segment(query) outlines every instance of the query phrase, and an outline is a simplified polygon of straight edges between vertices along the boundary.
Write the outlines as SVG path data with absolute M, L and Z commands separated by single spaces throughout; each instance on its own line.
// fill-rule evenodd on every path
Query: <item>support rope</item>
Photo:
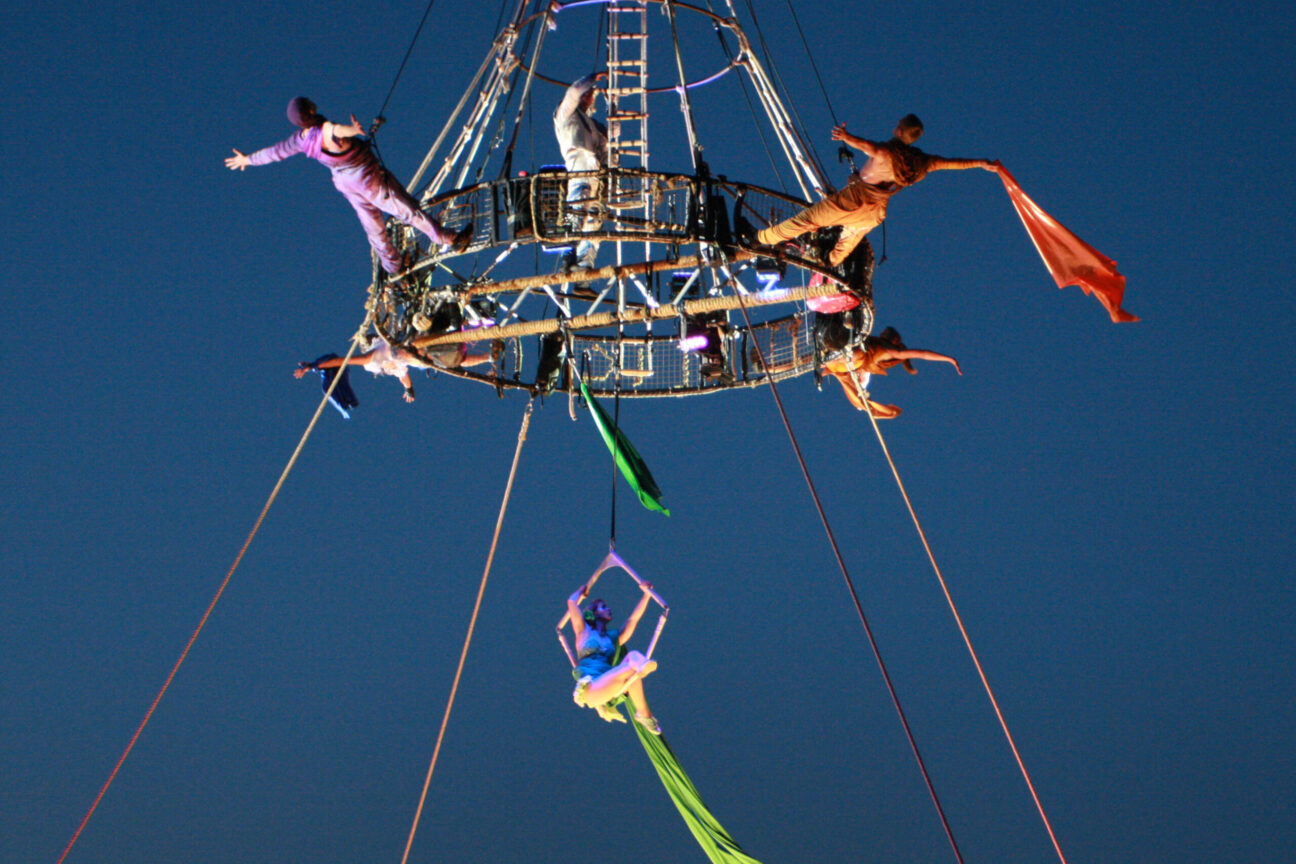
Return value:
M 614 372 L 616 379 L 614 402 L 614 422 L 613 445 L 611 466 L 610 515 L 610 533 L 609 544 L 611 549 L 615 549 L 616 538 L 617 496 L 617 482 L 620 436 L 619 418 L 621 387 L 621 357 L 623 328 L 619 328 L 617 350 L 614 362 Z
M 417 831 L 441 748 L 475 628 L 502 528 L 534 406 L 534 398 L 527 403 L 518 436 L 517 443 L 486 562 L 445 710 L 402 858 L 402 864 L 407 864 L 414 839 Z
M 1003 732 L 1041 818 L 1061 864 L 1067 864 L 1064 854 L 1003 714 L 956 605 L 924 530 L 890 453 L 867 399 L 864 403 L 874 430 L 901 494 L 961 635 Z
M 871 627 L 865 614 L 830 525 L 778 392 L 776 383 L 771 375 L 769 385 L 773 397 L 835 557 L 891 699 L 955 857 L 960 864 L 964 861 L 948 819 L 941 804 L 926 766 Z M 762 370 L 768 370 L 759 340 L 753 341 Z M 751 323 L 745 302 L 739 305 L 749 332 Z
M 835 126 L 839 122 L 825 86 L 814 58 L 814 54 L 811 50 L 791 0 L 787 0 L 786 5 L 792 17 L 802 44 L 824 99 L 826 105 Z
M 64 849 L 57 860 L 57 864 L 63 864 L 133 749 L 206 624 L 256 535 L 315 427 L 341 377 L 339 373 L 325 393 L 248 535 L 186 644 L 121 755 Z M 353 356 L 362 336 L 371 322 L 372 312 L 368 312 L 353 338 L 342 368 Z
M 392 83 L 387 95 L 377 115 L 382 117 L 411 56 L 423 28 L 436 0 L 429 0 L 426 6 L 422 17 L 417 27 Z

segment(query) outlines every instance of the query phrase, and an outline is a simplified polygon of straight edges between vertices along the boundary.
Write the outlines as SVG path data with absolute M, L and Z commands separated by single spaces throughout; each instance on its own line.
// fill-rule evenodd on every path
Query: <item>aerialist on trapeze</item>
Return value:
M 606 126 L 594 117 L 599 81 L 608 77 L 605 71 L 585 75 L 569 86 L 554 113 L 555 134 L 568 172 L 591 172 L 600 170 L 607 164 L 608 142 Z M 585 233 L 597 230 L 602 224 L 598 203 L 600 184 L 597 176 L 574 177 L 568 180 L 566 200 L 573 211 L 574 227 Z M 598 242 L 582 238 L 574 250 L 564 256 L 563 265 L 568 271 L 577 266 L 587 269 L 594 266 L 598 248 Z
M 287 119 L 301 130 L 279 144 L 246 155 L 235 149 L 234 156 L 224 159 L 228 169 L 241 171 L 250 166 L 259 166 L 303 154 L 330 168 L 333 183 L 354 209 L 386 274 L 397 274 L 401 268 L 401 259 L 386 232 L 384 213 L 389 214 L 423 233 L 444 252 L 460 252 L 467 248 L 472 238 L 472 226 L 468 225 L 456 233 L 448 230 L 421 210 L 418 203 L 382 164 L 367 141 L 358 137 L 365 132 L 353 114 L 349 125 L 334 124 L 318 113 L 315 104 L 305 97 L 297 97 L 288 102 Z
M 494 354 L 469 354 L 467 343 L 448 344 L 430 347 L 423 352 L 433 361 L 429 363 L 412 353 L 378 338 L 374 342 L 371 350 L 351 357 L 347 365 L 362 366 L 376 376 L 387 375 L 398 378 L 404 388 L 403 400 L 410 404 L 415 400 L 415 393 L 409 373 L 409 368 L 455 368 L 491 362 Z M 345 358 L 328 355 L 318 360 L 300 362 L 293 374 L 297 378 L 302 378 L 309 372 L 338 368 L 342 366 Z
M 877 419 L 893 419 L 902 412 L 897 406 L 878 403 L 868 399 L 860 384 L 867 383 L 866 375 L 886 375 L 888 369 L 900 364 L 911 374 L 918 374 L 910 361 L 915 359 L 950 363 L 961 376 L 961 368 L 956 358 L 933 351 L 907 348 L 894 328 L 888 327 L 879 334 L 865 336 L 862 342 L 847 351 L 845 355 L 824 364 L 824 368 L 840 383 L 849 401 L 859 410 L 868 409 Z M 862 378 L 857 383 L 856 373 Z
M 876 142 L 850 134 L 842 123 L 833 129 L 832 138 L 846 143 L 870 157 L 858 174 L 852 176 L 847 187 L 829 195 L 787 220 L 759 231 L 755 237 L 756 244 L 773 246 L 824 227 L 842 226 L 840 238 L 829 255 L 828 263 L 836 267 L 843 263 L 866 234 L 884 220 L 889 199 L 899 190 L 919 182 L 931 171 L 979 168 L 996 172 L 1001 168 L 998 162 L 984 159 L 950 159 L 926 153 L 911 145 L 923 134 L 923 124 L 914 114 L 908 114 L 899 121 L 889 142 Z
M 572 698 L 578 705 L 595 709 L 604 720 L 625 722 L 624 718 L 610 703 L 621 695 L 627 696 L 632 704 L 635 721 L 651 734 L 660 735 L 661 729 L 645 698 L 642 679 L 657 669 L 657 663 L 635 650 L 628 651 L 619 664 L 612 666 L 618 647 L 627 643 L 645 612 L 651 596 L 652 585 L 641 581 L 642 596 L 619 631 L 608 626 L 612 618 L 610 609 L 602 599 L 595 599 L 582 612 L 580 605 L 589 592 L 589 584 L 584 584 L 567 599 L 569 618 L 575 637 L 577 682 Z

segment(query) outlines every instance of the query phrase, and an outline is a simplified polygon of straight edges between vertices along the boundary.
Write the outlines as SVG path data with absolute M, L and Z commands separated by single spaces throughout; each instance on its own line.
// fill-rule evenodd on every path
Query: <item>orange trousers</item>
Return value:
M 853 252 L 865 235 L 885 219 L 887 204 L 892 193 L 854 179 L 846 188 L 829 195 L 789 219 L 759 231 L 755 239 L 762 245 L 771 245 L 795 239 L 803 234 L 825 227 L 842 226 L 840 239 L 829 255 L 829 263 L 838 266 Z

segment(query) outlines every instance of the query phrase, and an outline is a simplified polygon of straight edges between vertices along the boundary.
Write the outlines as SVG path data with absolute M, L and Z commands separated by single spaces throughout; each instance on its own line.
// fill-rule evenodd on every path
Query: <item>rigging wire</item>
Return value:
M 407 49 L 377 116 L 382 117 L 411 56 L 413 50 L 436 0 L 428 0 L 424 12 Z
M 745 81 L 742 75 L 738 75 L 736 78 L 752 119 L 753 123 L 774 175 L 778 180 L 782 192 L 787 193 L 788 187 L 776 161 L 758 114 L 757 114 Z M 717 23 L 713 23 L 713 29 L 721 46 L 725 58 L 732 65 L 734 61 L 732 50 L 725 37 L 723 28 Z M 710 1 L 708 0 L 707 9 L 714 14 L 714 10 Z
M 1061 864 L 1067 863 L 1059 842 L 1013 737 L 965 626 L 918 516 L 883 437 L 876 418 L 866 398 L 864 403 L 878 441 L 886 458 L 906 506 L 911 517 L 963 640 L 1021 773 L 1024 779 Z M 857 387 L 859 381 L 856 375 Z
M 838 124 L 838 119 L 824 84 L 817 65 L 794 8 L 790 0 L 786 0 L 786 4 L 791 15 L 815 76 L 818 83 L 826 105 L 833 120 L 834 126 Z
M 614 394 L 614 416 L 613 445 L 611 465 L 611 519 L 609 547 L 614 550 L 616 539 L 616 525 L 617 481 L 620 435 L 619 417 L 621 386 L 621 364 L 622 360 L 624 325 L 619 325 L 618 330 L 618 342 L 615 354 L 613 373 L 616 377 L 616 382 Z
M 778 83 L 778 87 L 783 93 L 787 93 L 788 89 L 782 79 L 781 74 L 766 41 L 758 20 L 752 0 L 746 0 L 746 4 L 754 25 L 761 48 L 765 55 L 765 63 L 769 67 Z M 795 100 L 788 100 L 799 133 L 810 149 L 809 155 L 813 160 L 820 175 L 826 179 L 827 175 L 812 138 L 808 135 L 804 124 L 797 109 Z
M 527 404 L 519 431 L 516 447 L 487 558 L 462 649 L 432 755 L 402 858 L 402 864 L 407 864 L 414 839 L 417 831 L 448 724 L 487 585 L 513 486 L 534 407 L 534 397 Z
M 220 600 L 304 448 L 341 377 L 340 373 L 334 379 L 325 393 L 234 560 L 176 661 L 121 755 L 64 849 L 57 860 L 57 864 L 63 864 L 145 729 Z M 352 357 L 371 321 L 373 313 L 369 311 L 353 338 L 350 347 L 342 365 L 343 369 Z
M 765 361 L 764 352 L 758 340 L 753 340 L 758 362 L 769 377 L 769 387 L 774 400 L 831 547 L 891 699 L 955 857 L 960 864 L 964 861 L 949 821 L 942 806 L 889 672 L 882 657 L 880 650 L 831 528 L 773 378 Z M 746 304 L 739 295 L 741 311 L 748 330 L 752 327 Z
M 605 59 L 600 66 L 600 60 L 608 49 L 607 41 L 604 37 L 604 27 L 610 24 L 608 20 L 611 14 L 609 7 L 605 6 L 598 16 L 598 25 L 594 42 L 593 57 L 591 69 L 596 70 L 607 67 Z

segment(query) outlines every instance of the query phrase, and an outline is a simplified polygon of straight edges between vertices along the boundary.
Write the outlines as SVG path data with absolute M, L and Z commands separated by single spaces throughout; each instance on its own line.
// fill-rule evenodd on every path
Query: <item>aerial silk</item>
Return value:
M 594 398 L 582 379 L 579 387 L 595 422 L 622 475 L 636 493 L 640 502 L 645 508 L 657 511 L 669 516 L 670 512 L 661 502 L 662 493 L 655 481 L 647 465 L 633 445 Z
M 1141 319 L 1121 308 L 1126 278 L 1116 270 L 1116 263 L 1082 240 L 1044 211 L 1026 195 L 1009 172 L 1001 168 L 998 172 L 1019 216 L 1059 289 L 1072 285 L 1080 287 L 1085 293 L 1094 295 L 1108 312 L 1113 322 L 1134 322 Z
M 324 393 L 329 395 L 330 402 L 346 419 L 350 419 L 350 411 L 359 405 L 359 401 L 350 385 L 348 367 L 316 369 L 321 377 L 321 385 Z M 309 365 L 316 367 L 325 360 L 337 359 L 338 355 L 330 353 L 322 356 L 314 361 Z M 340 379 L 330 395 L 329 391 L 335 378 Z
M 704 804 L 698 791 L 684 770 L 663 736 L 651 734 L 632 720 L 632 725 L 672 800 L 700 846 L 714 864 L 760 864 L 760 862 L 745 853 Z

